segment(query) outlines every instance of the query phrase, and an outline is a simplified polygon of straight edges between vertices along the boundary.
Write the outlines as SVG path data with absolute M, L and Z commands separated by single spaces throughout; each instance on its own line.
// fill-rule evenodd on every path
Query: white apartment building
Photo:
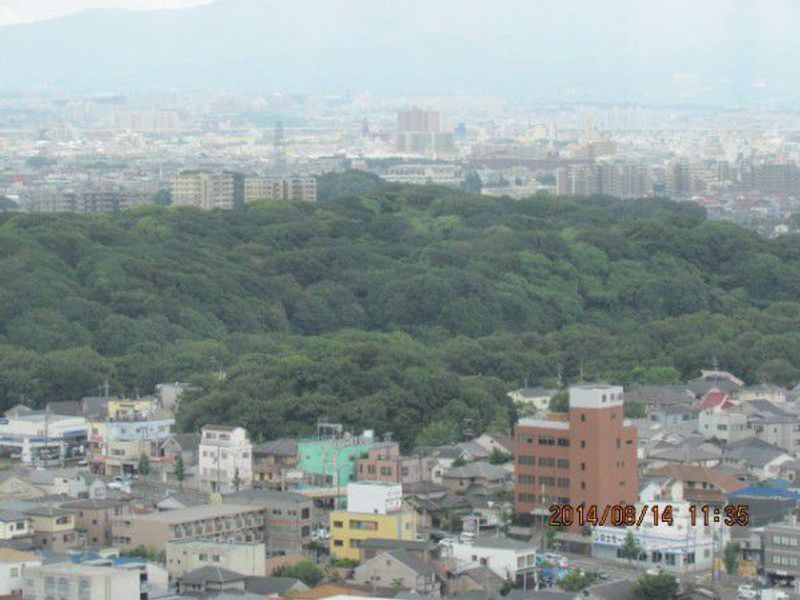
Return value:
M 23 593 L 25 600 L 46 600 L 50 598 L 59 598 L 59 600 L 141 600 L 140 571 L 98 566 L 92 566 L 70 563 L 58 563 L 27 568 L 24 576 Z
M 247 432 L 244 428 L 216 425 L 205 425 L 201 431 L 201 441 L 199 447 L 199 474 L 201 487 L 213 492 L 229 493 L 251 486 L 252 478 L 252 445 L 247 438 Z
M 733 408 L 728 409 L 718 406 L 701 411 L 698 416 L 698 430 L 707 439 L 714 437 L 729 443 L 754 436 L 748 425 L 748 416 L 742 412 Z
M 347 512 L 378 514 L 384 515 L 399 512 L 402 508 L 402 485 L 388 482 L 376 481 L 361 481 L 348 484 L 347 491 Z
M 264 576 L 266 572 L 266 559 L 265 544 L 260 542 L 238 542 L 230 541 L 218 542 L 207 540 L 170 541 L 166 546 L 166 563 L 169 574 L 172 578 L 180 577 L 185 573 L 203 567 L 218 567 L 234 571 L 249 576 Z
M 502 537 L 482 536 L 470 541 L 463 541 L 448 543 L 443 543 L 444 548 L 443 555 L 450 554 L 456 561 L 459 569 L 466 569 L 478 566 L 485 566 L 501 578 L 523 584 L 526 578 L 529 585 L 534 575 L 536 567 L 536 548 L 535 544 Z
M 183 172 L 176 176 L 172 183 L 171 189 L 173 206 L 191 206 L 207 210 L 214 209 L 232 209 L 234 201 L 234 180 L 232 175 L 226 174 L 216 174 L 205 172 Z
M 23 578 L 27 568 L 41 566 L 41 560 L 37 555 L 31 552 L 24 552 L 8 548 L 0 548 L 0 595 L 21 594 L 23 587 Z
M 709 527 L 704 526 L 702 512 L 698 510 L 695 524 L 692 524 L 687 502 L 659 502 L 650 504 L 649 512 L 641 525 L 623 528 L 604 526 L 594 527 L 592 531 L 593 541 L 592 556 L 601 559 L 628 562 L 628 558 L 621 556 L 626 534 L 630 531 L 643 549 L 637 564 L 646 568 L 658 568 L 675 573 L 705 571 L 710 569 L 713 558 L 714 531 L 717 535 L 717 548 L 722 548 L 724 544 L 725 527 L 720 524 Z M 659 506 L 659 515 L 663 515 L 668 506 L 672 508 L 673 526 L 663 522 L 654 525 L 652 506 Z M 642 505 L 636 505 L 638 515 Z

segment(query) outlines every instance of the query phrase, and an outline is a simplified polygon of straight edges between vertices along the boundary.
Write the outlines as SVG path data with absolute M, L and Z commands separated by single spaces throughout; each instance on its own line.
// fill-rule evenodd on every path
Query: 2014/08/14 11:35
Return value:
M 575 525 L 581 527 L 586 525 L 599 526 L 609 525 L 614 526 L 640 526 L 649 521 L 655 526 L 662 524 L 673 526 L 675 522 L 673 505 L 644 504 L 638 507 L 631 505 L 607 505 L 601 509 L 596 505 L 563 505 L 555 504 L 550 506 L 550 525 L 569 527 Z M 714 524 L 723 524 L 727 526 L 747 526 L 749 522 L 748 505 L 729 505 L 722 507 L 706 505 L 689 505 L 689 519 L 691 526 L 710 526 Z

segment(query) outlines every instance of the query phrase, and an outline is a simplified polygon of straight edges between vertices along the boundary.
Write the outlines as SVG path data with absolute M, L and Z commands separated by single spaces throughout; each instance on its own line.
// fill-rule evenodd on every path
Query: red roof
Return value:
M 700 404 L 699 409 L 701 411 L 713 408 L 719 407 L 724 410 L 731 408 L 734 406 L 726 392 L 716 389 L 711 389 L 706 395 Z

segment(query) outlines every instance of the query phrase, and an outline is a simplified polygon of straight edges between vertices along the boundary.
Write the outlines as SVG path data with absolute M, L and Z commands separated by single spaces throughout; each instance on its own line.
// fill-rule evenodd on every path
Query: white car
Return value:
M 743 584 L 738 586 L 737 591 L 737 600 L 752 600 L 757 597 L 757 593 L 753 586 L 749 584 Z

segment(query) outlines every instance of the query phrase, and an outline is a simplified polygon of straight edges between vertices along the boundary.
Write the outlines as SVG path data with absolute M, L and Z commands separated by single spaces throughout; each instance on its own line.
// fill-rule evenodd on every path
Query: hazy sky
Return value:
M 124 8 L 141 10 L 171 8 L 176 8 L 209 3 L 211 0 L 0 0 L 0 26 L 17 23 L 34 21 L 62 16 L 92 8 Z

